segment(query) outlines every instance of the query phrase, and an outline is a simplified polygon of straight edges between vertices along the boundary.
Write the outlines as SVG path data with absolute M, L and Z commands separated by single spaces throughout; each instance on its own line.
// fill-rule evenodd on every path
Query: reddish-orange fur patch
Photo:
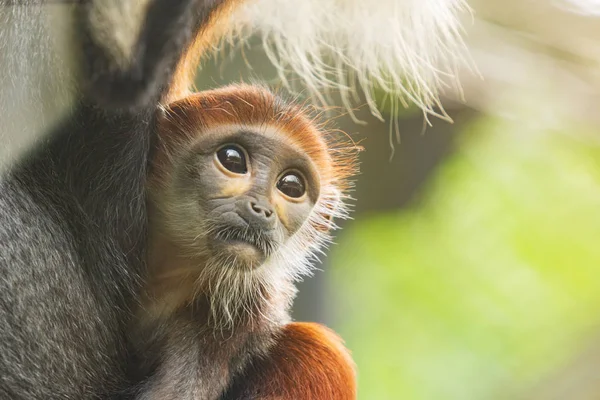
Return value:
M 227 399 L 232 398 L 271 400 L 355 400 L 357 395 L 355 366 L 342 341 L 334 332 L 319 324 L 313 323 L 291 323 L 284 327 L 278 340 L 268 357 L 254 362 L 244 376 L 238 379 Z

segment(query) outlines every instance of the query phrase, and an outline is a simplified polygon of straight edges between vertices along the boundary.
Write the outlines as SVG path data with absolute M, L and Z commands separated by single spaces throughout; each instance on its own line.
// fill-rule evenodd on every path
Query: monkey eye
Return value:
M 219 161 L 222 166 L 229 171 L 238 174 L 246 174 L 248 170 L 246 158 L 244 151 L 239 147 L 234 145 L 227 145 L 218 150 L 216 154 Z
M 296 173 L 291 172 L 282 176 L 277 183 L 276 188 L 281 192 L 288 197 L 297 199 L 303 196 L 306 191 L 304 181 L 300 175 Z

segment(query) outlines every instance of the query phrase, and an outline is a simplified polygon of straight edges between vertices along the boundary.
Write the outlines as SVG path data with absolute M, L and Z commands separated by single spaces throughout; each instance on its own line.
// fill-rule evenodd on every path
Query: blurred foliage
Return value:
M 417 399 L 520 399 L 539 381 L 572 358 L 595 336 L 600 316 L 600 144 L 585 142 L 580 135 L 528 126 L 518 119 L 512 120 L 489 117 L 475 122 L 463 133 L 457 151 L 447 160 L 411 207 L 398 212 L 365 216 L 348 225 L 332 249 L 330 285 L 339 298 L 339 321 L 335 327 L 346 340 L 359 367 L 359 397 L 366 400 Z

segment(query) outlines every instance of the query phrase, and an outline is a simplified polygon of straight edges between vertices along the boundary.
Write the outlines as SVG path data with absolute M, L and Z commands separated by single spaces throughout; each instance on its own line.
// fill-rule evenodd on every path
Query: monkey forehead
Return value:
M 248 124 L 226 124 L 212 128 L 205 129 L 195 138 L 198 142 L 202 141 L 217 142 L 222 140 L 227 141 L 231 140 L 236 141 L 243 145 L 246 143 L 250 146 L 250 142 L 255 148 L 268 148 L 276 153 L 271 153 L 276 156 L 285 155 L 286 157 L 301 158 L 305 158 L 312 163 L 317 163 L 323 155 L 328 156 L 327 149 L 320 148 L 318 151 L 311 151 L 303 142 L 297 141 L 295 135 L 282 131 L 281 127 L 269 124 L 258 125 Z M 318 164 L 323 164 L 329 162 L 328 158 Z
M 247 85 L 235 85 L 198 93 L 169 105 L 162 125 L 161 136 L 166 131 L 170 134 L 186 136 L 191 142 L 200 135 L 221 135 L 234 129 L 247 129 L 275 139 L 282 140 L 306 154 L 316 166 L 322 178 L 326 180 L 332 168 L 332 161 L 328 144 L 314 119 L 310 117 L 308 110 L 287 102 L 263 87 Z

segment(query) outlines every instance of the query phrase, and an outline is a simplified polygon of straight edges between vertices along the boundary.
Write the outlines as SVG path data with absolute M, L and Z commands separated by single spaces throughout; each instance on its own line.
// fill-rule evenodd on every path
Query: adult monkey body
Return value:
M 49 141 L 41 141 L 0 180 L 0 397 L 14 399 L 77 399 L 120 398 L 131 384 L 126 377 L 128 355 L 124 332 L 129 319 L 128 307 L 135 299 L 142 276 L 146 226 L 146 213 L 143 193 L 148 155 L 156 118 L 156 106 L 166 93 L 176 63 L 195 30 L 213 26 L 208 21 L 227 5 L 225 1 L 175 0 L 122 1 L 94 0 L 77 7 L 76 36 L 82 40 L 82 84 L 72 111 L 53 129 L 36 135 L 46 134 Z M 454 26 L 452 16 L 443 11 L 429 11 L 435 22 L 446 19 Z M 36 22 L 24 19 L 19 27 L 25 36 Z M 14 72 L 6 74 L 17 87 L 22 83 Z M 4 0 L 0 5 L 16 7 L 18 2 Z M 9 56 L 20 49 L 2 49 Z M 122 29 L 130 20 L 134 21 L 129 31 Z M 434 0 L 447 3 L 453 8 L 457 1 Z M 429 91 L 421 96 L 431 100 Z
M 79 399 L 118 398 L 129 385 L 126 379 L 127 359 L 125 332 L 129 304 L 137 293 L 144 257 L 146 213 L 144 191 L 147 159 L 159 101 L 171 78 L 171 72 L 193 33 L 225 5 L 226 1 L 163 0 L 150 3 L 138 42 L 134 45 L 129 60 L 96 44 L 97 34 L 90 19 L 96 16 L 93 3 L 79 10 L 84 54 L 85 89 L 72 112 L 49 136 L 49 143 L 39 143 L 0 183 L 0 399 Z

